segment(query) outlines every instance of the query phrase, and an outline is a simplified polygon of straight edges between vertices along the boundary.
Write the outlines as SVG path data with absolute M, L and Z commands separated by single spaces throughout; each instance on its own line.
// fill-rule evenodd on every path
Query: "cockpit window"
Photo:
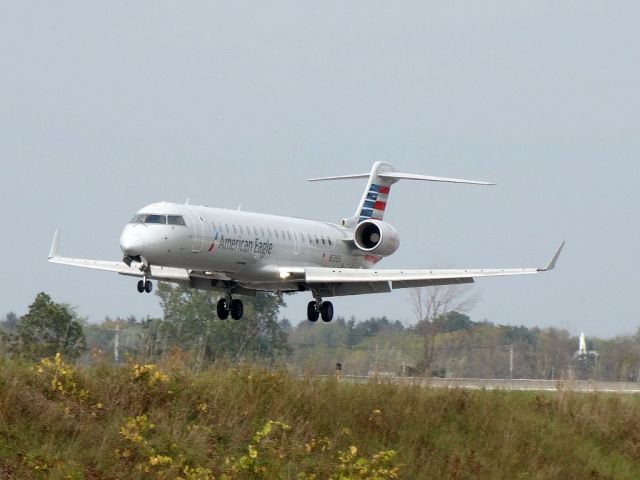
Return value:
M 167 217 L 164 215 L 150 214 L 149 216 L 148 214 L 144 220 L 144 223 L 149 224 L 166 224 L 167 222 Z
M 133 217 L 129 223 L 152 223 L 162 225 L 186 225 L 184 222 L 184 217 L 181 215 L 163 215 L 152 213 L 138 213 Z
M 180 225 L 185 226 L 185 222 L 183 216 L 177 215 L 168 215 L 167 220 L 168 218 L 168 224 L 171 225 Z
M 129 223 L 134 224 L 140 223 L 149 224 L 158 224 L 181 225 L 186 225 L 183 217 L 179 215 L 174 215 L 152 214 L 145 213 L 141 214 L 137 214 L 133 217 Z

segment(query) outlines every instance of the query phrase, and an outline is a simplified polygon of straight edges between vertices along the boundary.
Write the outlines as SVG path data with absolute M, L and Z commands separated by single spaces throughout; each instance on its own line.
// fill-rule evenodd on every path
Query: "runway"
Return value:
M 416 385 L 428 388 L 450 388 L 525 391 L 561 391 L 621 393 L 630 394 L 640 393 L 640 383 L 632 382 L 609 382 L 582 380 L 546 380 L 524 379 L 489 379 L 467 378 L 431 378 L 384 376 L 354 376 L 346 375 L 341 377 L 341 381 L 360 383 L 375 381 L 382 383 L 389 383 L 401 385 Z

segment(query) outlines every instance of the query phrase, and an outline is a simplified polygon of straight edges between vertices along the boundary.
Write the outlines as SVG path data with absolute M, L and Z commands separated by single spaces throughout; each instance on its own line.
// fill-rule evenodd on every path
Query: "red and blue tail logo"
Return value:
M 383 186 L 372 183 L 365 199 L 359 218 L 359 222 L 370 219 L 382 220 L 386 206 L 388 197 L 390 190 L 390 186 Z
M 209 248 L 208 249 L 209 252 L 214 252 L 216 248 L 216 241 L 217 241 L 219 236 L 219 232 L 216 230 L 215 229 L 215 234 L 212 242 Z

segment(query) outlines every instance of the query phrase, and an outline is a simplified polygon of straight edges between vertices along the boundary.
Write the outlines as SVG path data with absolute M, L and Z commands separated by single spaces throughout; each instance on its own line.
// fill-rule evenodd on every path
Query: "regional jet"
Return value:
M 398 172 L 391 164 L 376 162 L 369 173 L 318 178 L 309 181 L 369 178 L 368 182 L 354 215 L 337 224 L 321 221 L 167 202 L 153 203 L 139 210 L 125 227 L 120 237 L 120 246 L 123 253 L 123 261 L 106 261 L 70 258 L 61 256 L 57 231 L 54 236 L 48 260 L 54 263 L 107 271 L 138 278 L 137 289 L 139 293 L 152 292 L 152 280 L 177 283 L 194 288 L 221 292 L 222 296 L 217 304 L 217 316 L 221 319 L 232 318 L 238 320 L 243 314 L 242 296 L 254 296 L 260 291 L 277 293 L 281 298 L 284 293 L 310 292 L 313 299 L 307 305 L 307 320 L 331 322 L 334 314 L 333 304 L 324 298 L 350 295 L 389 292 L 393 289 L 471 283 L 479 277 L 535 274 L 553 269 L 563 247 L 563 243 L 545 268 L 453 269 L 378 269 L 375 264 L 399 249 L 399 234 L 383 219 L 391 186 L 400 180 L 416 180 L 481 185 L 494 185 L 486 182 L 429 176 Z

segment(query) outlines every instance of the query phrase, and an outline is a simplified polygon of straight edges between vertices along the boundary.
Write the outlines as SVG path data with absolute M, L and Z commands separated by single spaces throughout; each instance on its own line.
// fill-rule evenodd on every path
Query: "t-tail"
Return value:
M 353 216 L 342 220 L 342 225 L 353 229 L 360 223 L 366 220 L 383 220 L 385 210 L 392 185 L 402 179 L 481 185 L 495 185 L 495 183 L 480 181 L 440 177 L 398 172 L 392 165 L 384 162 L 375 162 L 370 173 L 366 173 L 336 176 L 309 179 L 309 181 L 317 181 L 368 178 L 368 183 L 358 206 Z

